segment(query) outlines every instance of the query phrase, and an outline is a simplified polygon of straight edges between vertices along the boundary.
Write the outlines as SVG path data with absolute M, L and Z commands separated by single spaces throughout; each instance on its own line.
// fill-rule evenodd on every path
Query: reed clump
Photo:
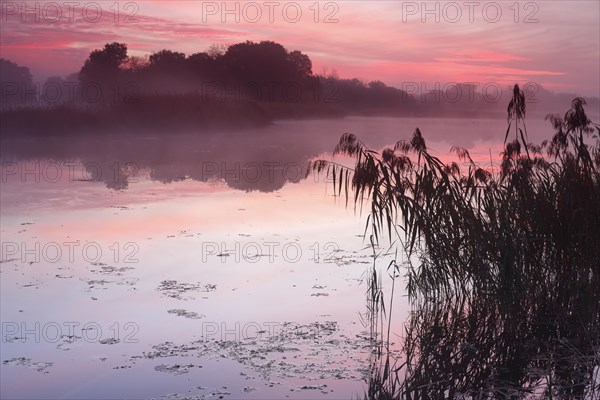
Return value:
M 424 137 L 417 127 L 411 139 L 379 152 L 369 149 L 354 134 L 344 134 L 333 152 L 356 158 L 352 168 L 319 159 L 311 164 L 311 171 L 333 175 L 336 194 L 370 211 L 367 223 L 375 244 L 386 237 L 403 252 L 406 263 L 406 287 L 413 311 L 405 327 L 402 358 L 394 364 L 383 350 L 372 371 L 367 397 L 372 399 L 519 398 L 600 398 L 600 127 L 586 116 L 584 99 L 576 98 L 564 116 L 551 115 L 547 117 L 554 131 L 549 140 L 537 145 L 527 141 L 525 102 L 523 91 L 516 84 L 508 109 L 508 123 L 499 167 L 483 167 L 474 162 L 465 148 L 452 148 L 458 162 L 444 163 L 428 150 Z M 375 333 L 383 342 L 390 338 L 376 323 Z M 382 309 L 372 306 L 371 318 L 385 318 Z M 380 291 L 371 288 L 369 293 L 378 293 L 377 301 L 384 303 Z M 382 286 L 375 280 L 371 285 Z

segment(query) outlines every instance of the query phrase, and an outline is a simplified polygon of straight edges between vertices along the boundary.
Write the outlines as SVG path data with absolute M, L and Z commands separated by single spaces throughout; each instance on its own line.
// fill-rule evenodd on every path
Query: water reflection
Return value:
M 328 153 L 343 132 L 353 132 L 363 137 L 374 148 L 380 148 L 412 133 L 415 126 L 420 126 L 434 144 L 460 145 L 470 147 L 487 138 L 495 137 L 494 125 L 485 119 L 470 121 L 459 119 L 373 118 L 351 117 L 332 120 L 278 121 L 269 127 L 231 131 L 209 131 L 180 134 L 167 133 L 147 135 L 140 133 L 125 135 L 81 135 L 21 137 L 1 136 L 2 183 L 30 181 L 34 179 L 54 183 L 58 180 L 79 180 L 103 183 L 109 189 L 124 190 L 142 174 L 157 182 L 169 183 L 190 179 L 202 182 L 223 182 L 230 188 L 245 191 L 274 192 L 288 183 L 302 180 L 309 159 Z M 482 156 L 489 161 L 489 146 L 482 147 Z M 540 131 L 547 131 L 547 125 L 540 120 Z M 533 123 L 530 129 L 534 135 L 537 127 Z M 457 133 L 451 137 L 447 136 L 449 131 Z M 476 156 L 476 149 L 471 154 Z
M 453 302 L 439 302 L 424 305 L 412 314 L 407 327 L 405 377 L 401 391 L 406 398 L 497 398 L 514 399 L 534 395 L 543 398 L 578 399 L 599 397 L 600 391 L 598 376 L 600 331 L 598 299 L 588 291 L 558 291 L 538 293 L 516 293 L 498 298 L 491 296 L 480 296 Z
M 3 173 L 5 182 L 11 180 L 34 180 L 50 182 L 61 180 L 78 180 L 101 182 L 109 189 L 125 190 L 143 174 L 155 181 L 169 183 L 190 179 L 202 182 L 223 181 L 231 188 L 247 191 L 254 190 L 270 192 L 280 189 L 286 182 L 298 182 L 302 177 L 308 158 L 317 154 L 322 148 L 316 140 L 306 141 L 302 138 L 286 137 L 285 141 L 260 133 L 240 133 L 225 139 L 221 134 L 173 136 L 169 135 L 149 137 L 127 136 L 52 138 L 37 138 L 33 140 L 5 140 L 2 144 Z
M 27 386 L 36 397 L 61 394 L 59 387 L 74 380 L 92 386 L 98 397 L 120 396 L 149 397 L 169 391 L 187 391 L 187 379 L 210 382 L 215 389 L 228 384 L 231 392 L 246 397 L 323 397 L 323 384 L 338 397 L 349 397 L 363 387 L 355 382 L 363 378 L 355 368 L 337 375 L 342 360 L 353 361 L 362 368 L 362 343 L 345 339 L 341 334 L 352 337 L 362 328 L 356 324 L 363 286 L 353 285 L 365 268 L 350 252 L 344 264 L 322 264 L 314 254 L 314 244 L 340 243 L 340 248 L 359 249 L 363 225 L 342 208 L 332 211 L 330 198 L 311 199 L 309 191 L 324 195 L 323 185 L 288 185 L 281 198 L 272 194 L 232 192 L 224 196 L 197 196 L 189 199 L 169 198 L 162 203 L 146 198 L 146 191 L 158 192 L 156 182 L 169 183 L 168 192 L 177 192 L 177 182 L 187 179 L 208 182 L 221 179 L 228 187 L 246 191 L 272 192 L 301 178 L 296 172 L 310 158 L 329 152 L 343 131 L 369 135 L 365 139 L 374 149 L 393 142 L 419 125 L 436 141 L 467 146 L 484 137 L 488 121 L 379 119 L 353 118 L 344 120 L 284 122 L 265 129 L 195 135 L 125 136 L 2 139 L 0 154 L 2 160 L 3 236 L 15 242 L 60 242 L 95 239 L 106 249 L 115 241 L 140 243 L 140 267 L 125 273 L 137 282 L 135 289 L 117 280 L 92 290 L 87 283 L 98 280 L 99 266 L 75 263 L 66 273 L 58 263 L 40 266 L 14 261 L 3 263 L 3 283 L 14 291 L 5 295 L 20 302 L 4 302 L 3 314 L 10 321 L 35 321 L 50 314 L 55 321 L 101 321 L 107 328 L 116 320 L 137 322 L 143 335 L 140 345 L 123 347 L 112 345 L 84 346 L 69 353 L 57 353 L 55 343 L 45 343 L 45 353 L 3 344 L 4 359 L 19 362 L 20 357 L 56 363 L 51 376 L 56 389 L 34 380 Z M 598 296 L 574 304 L 567 292 L 563 293 L 546 284 L 544 291 L 504 293 L 514 301 L 506 306 L 503 298 L 482 297 L 459 301 L 426 304 L 408 320 L 410 369 L 405 386 L 409 398 L 443 398 L 467 393 L 482 398 L 474 388 L 490 388 L 496 397 L 503 397 L 507 387 L 530 384 L 526 379 L 543 379 L 550 370 L 554 386 L 558 380 L 563 388 L 574 387 L 564 398 L 581 392 L 581 382 L 589 382 L 590 366 L 599 364 L 589 355 L 598 347 Z M 203 359 L 204 367 L 182 375 L 179 381 L 160 365 L 190 365 L 190 358 L 128 362 L 164 342 L 187 344 L 197 341 L 198 323 L 227 323 L 229 327 L 240 321 L 287 321 L 293 318 L 299 326 L 336 319 L 343 332 L 328 345 L 326 377 L 316 383 L 305 379 L 313 359 L 292 368 L 273 351 L 274 377 L 284 383 L 272 389 L 260 382 L 261 391 L 246 394 L 247 380 L 232 363 L 222 367 L 223 354 L 215 351 L 218 362 Z M 30 196 L 17 183 L 38 178 L 52 183 L 57 174 L 49 165 L 53 162 L 61 165 L 63 179 L 99 181 L 109 189 L 119 189 L 109 204 L 123 205 L 126 195 L 137 196 L 138 203 L 128 208 L 98 208 L 90 198 L 111 192 L 99 186 L 83 199 L 88 209 L 76 210 L 71 199 L 84 185 L 73 185 L 70 191 L 36 184 L 46 207 L 31 215 Z M 257 265 L 216 255 L 200 264 L 202 243 L 225 243 L 229 250 L 248 236 L 248 241 L 285 243 L 299 241 L 306 257 L 298 264 L 262 257 Z M 161 298 L 156 290 L 165 281 L 212 283 L 219 289 L 197 303 Z M 88 378 L 125 365 L 111 379 L 111 386 Z M 242 342 L 247 353 L 226 353 L 230 360 L 253 352 L 255 344 Z M 69 207 L 65 212 L 48 205 L 53 195 Z M 134 191 L 133 181 L 144 183 L 144 193 Z M 6 199 L 13 199 L 20 209 L 8 209 Z M 80 398 L 83 388 L 63 397 Z M 568 329 L 568 324 L 578 323 L 582 318 L 581 329 Z M 132 381 L 148 381 L 148 385 L 133 387 Z M 17 369 L 9 369 L 11 379 L 22 373 Z M 14 384 L 6 389 L 9 394 L 21 388 Z M 190 191 L 200 192 L 202 185 L 193 184 Z M 28 286 L 34 277 L 41 288 Z M 492 125 L 489 137 L 496 137 L 496 128 Z M 319 342 L 314 354 L 324 354 Z M 461 132 L 451 139 L 447 132 Z M 487 144 L 481 154 L 489 157 Z M 323 296 L 326 285 L 331 295 Z

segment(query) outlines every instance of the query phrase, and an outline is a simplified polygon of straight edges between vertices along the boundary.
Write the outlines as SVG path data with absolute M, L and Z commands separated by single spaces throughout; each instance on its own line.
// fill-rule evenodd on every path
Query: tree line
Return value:
M 63 77 L 50 77 L 41 85 L 36 86 L 28 68 L 0 58 L 2 110 L 18 107 L 67 105 L 90 108 L 103 108 L 135 102 L 141 108 L 164 97 L 179 96 L 178 101 L 194 101 L 199 107 L 208 102 L 268 104 L 268 112 L 275 117 L 313 116 L 319 114 L 332 116 L 353 115 L 442 116 L 472 117 L 502 115 L 506 97 L 482 93 L 480 85 L 459 83 L 448 85 L 412 83 L 406 87 L 396 88 L 377 80 L 368 82 L 360 79 L 340 78 L 335 71 L 318 74 L 313 71 L 313 63 L 308 55 L 298 50 L 289 51 L 281 44 L 271 41 L 252 42 L 252 40 L 227 46 L 213 45 L 208 50 L 187 55 L 181 52 L 164 49 L 144 57 L 130 55 L 126 43 L 113 42 L 91 52 L 79 71 Z M 537 86 L 527 99 L 532 112 L 539 106 L 546 112 L 568 104 L 573 94 L 555 95 Z M 598 99 L 587 99 L 593 109 L 598 106 Z M 497 85 L 496 90 L 507 89 Z M 509 97 L 511 90 L 504 90 Z

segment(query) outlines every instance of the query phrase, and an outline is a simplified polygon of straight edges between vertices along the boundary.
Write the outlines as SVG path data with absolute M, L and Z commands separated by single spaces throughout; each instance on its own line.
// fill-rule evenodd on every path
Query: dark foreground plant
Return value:
M 406 327 L 402 361 L 394 365 L 384 350 L 372 369 L 367 396 L 372 399 L 517 398 L 530 397 L 571 399 L 600 397 L 600 127 L 589 120 L 584 112 L 585 100 L 577 97 L 564 117 L 547 116 L 555 130 L 553 138 L 538 145 L 526 142 L 524 93 L 515 85 L 513 99 L 508 108 L 509 125 L 499 171 L 480 168 L 470 157 L 466 148 L 451 149 L 466 166 L 462 168 L 455 162 L 446 164 L 429 152 L 421 132 L 417 128 L 411 140 L 397 142 L 394 147 L 378 152 L 368 149 L 354 134 L 344 134 L 334 152 L 356 158 L 353 169 L 321 160 L 312 163 L 312 170 L 333 175 L 336 194 L 352 197 L 354 204 L 371 208 L 368 223 L 375 243 L 385 235 L 403 251 L 407 262 L 407 290 L 413 310 Z M 375 325 L 375 335 L 389 343 L 389 335 Z M 370 318 L 383 311 L 371 306 Z M 516 140 L 508 141 L 512 127 Z

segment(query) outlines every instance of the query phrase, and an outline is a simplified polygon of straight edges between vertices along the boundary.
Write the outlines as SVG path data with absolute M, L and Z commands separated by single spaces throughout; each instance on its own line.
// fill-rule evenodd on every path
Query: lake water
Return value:
M 1 222 L 2 254 L 0 267 L 2 334 L 1 396 L 13 398 L 240 398 L 356 398 L 364 394 L 371 346 L 360 316 L 366 311 L 364 273 L 373 262 L 372 251 L 362 237 L 366 216 L 333 195 L 325 176 L 303 179 L 308 160 L 328 156 L 343 132 L 355 132 L 370 148 L 379 149 L 411 135 L 417 125 L 434 151 L 444 160 L 452 144 L 469 147 L 474 158 L 485 164 L 498 157 L 506 127 L 505 120 L 377 118 L 352 117 L 338 120 L 279 121 L 266 128 L 181 135 L 136 134 L 98 137 L 74 136 L 2 140 Z M 394 331 L 399 333 L 410 308 L 401 289 L 394 306 Z M 550 125 L 542 120 L 530 120 L 527 127 L 532 141 L 551 137 Z

